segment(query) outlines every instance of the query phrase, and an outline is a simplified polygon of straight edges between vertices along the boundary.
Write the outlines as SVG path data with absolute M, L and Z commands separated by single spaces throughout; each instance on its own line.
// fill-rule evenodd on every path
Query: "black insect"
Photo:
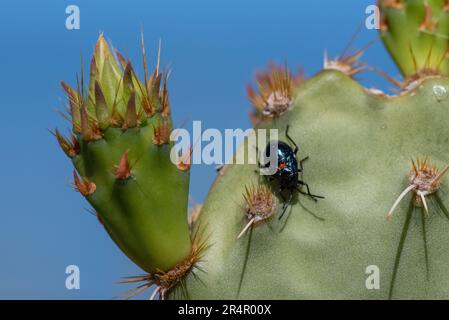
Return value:
M 292 143 L 294 148 L 293 151 L 289 144 L 281 141 L 271 141 L 266 147 L 264 153 L 266 159 L 270 159 L 270 152 L 272 149 L 272 143 L 277 144 L 277 168 L 275 173 L 268 176 L 269 181 L 277 180 L 280 189 L 279 193 L 283 201 L 283 211 L 279 218 L 280 220 L 290 204 L 295 191 L 308 196 L 316 202 L 318 199 L 322 199 L 325 197 L 312 194 L 307 183 L 299 179 L 299 175 L 303 170 L 303 162 L 307 160 L 309 157 L 304 158 L 298 162 L 296 157 L 299 149 L 297 145 L 288 134 L 289 126 L 287 126 L 285 134 L 288 141 Z M 270 164 L 268 163 L 262 165 L 259 162 L 259 168 L 268 168 Z M 285 190 L 289 192 L 288 198 L 285 197 L 284 192 Z M 306 192 L 300 189 L 301 185 L 306 188 Z

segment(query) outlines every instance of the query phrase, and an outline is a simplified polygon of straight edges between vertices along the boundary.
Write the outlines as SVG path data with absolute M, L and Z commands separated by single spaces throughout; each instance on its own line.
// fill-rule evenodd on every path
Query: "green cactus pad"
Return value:
M 69 106 L 70 120 L 73 125 L 73 133 L 70 139 L 64 138 L 56 129 L 55 133 L 62 148 L 72 160 L 77 172 L 74 173 L 75 186 L 86 198 L 93 207 L 108 233 L 117 244 L 137 265 L 150 274 L 164 273 L 171 270 L 180 263 L 191 257 L 192 247 L 187 217 L 189 184 L 189 166 L 180 167 L 169 158 L 173 143 L 169 138 L 172 125 L 165 78 L 158 65 L 152 74 L 148 77 L 145 60 L 145 82 L 139 82 L 131 66 L 131 63 L 118 54 L 111 52 L 102 35 L 100 34 L 91 63 L 90 82 L 86 95 L 82 78 L 77 82 L 77 91 L 63 82 L 63 86 L 69 97 Z
M 187 291 L 191 299 L 374 299 L 400 298 L 407 299 L 449 299 L 449 219 L 437 206 L 437 198 L 449 208 L 447 194 L 449 178 L 442 180 L 442 186 L 436 195 L 428 197 L 430 215 L 423 220 L 421 209 L 409 211 L 412 196 L 408 195 L 399 205 L 390 221 L 386 221 L 386 215 L 400 193 L 407 187 L 412 159 L 426 156 L 441 169 L 449 163 L 449 128 L 446 123 L 449 118 L 449 81 L 441 78 L 427 79 L 413 91 L 398 97 L 389 97 L 369 93 L 349 77 L 337 71 L 324 71 L 299 86 L 296 92 L 293 108 L 278 118 L 259 123 L 260 128 L 279 128 L 281 140 L 285 140 L 283 133 L 290 124 L 289 133 L 299 146 L 299 157 L 311 157 L 305 164 L 303 178 L 310 186 L 313 193 L 323 195 L 327 198 L 316 202 L 298 194 L 283 220 L 277 220 L 281 209 L 266 223 L 259 224 L 237 241 L 237 236 L 246 223 L 243 197 L 247 184 L 268 183 L 255 172 L 257 165 L 228 165 L 220 173 L 205 202 L 198 222 L 208 226 L 211 246 L 199 266 L 206 272 L 198 274 L 202 282 L 190 275 L 187 282 Z M 380 269 L 380 290 L 368 290 L 365 283 L 369 275 L 365 273 L 372 264 Z M 428 256 L 429 280 L 426 273 L 426 252 Z M 394 269 L 396 273 L 394 287 L 391 286 Z M 403 245 L 398 255 L 398 246 L 402 240 Z M 422 221 L 425 221 L 425 240 Z M 184 297 L 179 293 L 173 297 Z
M 447 75 L 449 74 L 449 61 L 447 58 L 449 39 L 449 2 L 445 0 L 380 0 L 381 18 L 381 33 L 382 39 L 386 47 L 404 76 L 411 77 L 421 73 L 437 73 Z
M 97 212 L 110 236 L 134 262 L 147 272 L 153 273 L 159 270 L 169 270 L 190 253 L 190 241 L 186 216 L 187 208 L 189 177 L 189 171 L 180 171 L 170 160 L 170 145 L 159 146 L 152 144 L 153 129 L 151 124 L 137 129 L 129 129 L 123 133 L 121 129 L 110 128 L 105 131 L 104 138 L 98 141 L 86 142 L 81 142 L 81 153 L 74 158 L 75 167 L 84 176 L 95 183 L 97 187 L 95 192 L 87 198 Z M 129 153 L 128 159 L 131 165 L 131 177 L 123 180 L 115 178 L 113 169 L 119 162 L 122 155 L 127 149 Z

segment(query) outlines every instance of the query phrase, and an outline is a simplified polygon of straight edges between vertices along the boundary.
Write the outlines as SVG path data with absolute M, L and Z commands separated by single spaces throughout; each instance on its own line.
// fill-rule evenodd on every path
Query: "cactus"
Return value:
M 449 258 L 446 247 L 449 242 L 449 222 L 436 201 L 440 198 L 447 208 L 449 202 L 442 192 L 437 199 L 429 196 L 429 216 L 425 216 L 430 275 L 427 281 L 420 210 L 416 210 L 409 228 L 398 266 L 395 268 L 396 255 L 408 209 L 407 201 L 400 202 L 391 221 L 386 221 L 386 215 L 399 194 L 406 188 L 411 165 L 410 158 L 427 156 L 441 168 L 449 163 L 448 136 L 449 99 L 441 100 L 433 93 L 436 87 L 449 91 L 449 81 L 442 79 L 429 79 L 414 91 L 401 97 L 387 98 L 369 93 L 342 72 L 327 70 L 304 83 L 296 91 L 294 104 L 289 112 L 275 121 L 261 122 L 258 127 L 274 127 L 284 132 L 287 125 L 291 125 L 290 134 L 300 147 L 300 154 L 311 157 L 305 164 L 304 179 L 317 191 L 326 196 L 325 200 L 315 202 L 301 195 L 297 196 L 291 209 L 281 221 L 277 219 L 282 207 L 278 205 L 273 218 L 266 223 L 258 225 L 237 241 L 237 236 L 248 220 L 245 215 L 245 186 L 249 184 L 266 184 L 255 172 L 257 165 L 229 165 L 222 169 L 203 206 L 200 217 L 210 228 L 212 246 L 206 253 L 202 268 L 208 271 L 202 278 L 205 286 L 191 278 L 187 287 L 192 298 L 293 299 L 385 299 L 389 297 L 391 276 L 397 270 L 392 298 L 449 298 L 449 278 L 446 268 Z M 379 266 L 381 277 L 380 290 L 367 290 L 365 269 L 370 265 Z M 277 196 L 277 204 L 283 200 Z
M 445 0 L 430 0 L 426 1 L 418 0 L 384 0 L 379 3 L 382 13 L 380 27 L 382 38 L 386 47 L 402 73 L 409 82 L 424 76 L 432 75 L 447 74 L 449 71 L 449 62 L 447 58 L 448 44 L 449 12 L 449 2 Z
M 90 66 L 90 83 L 85 94 L 82 75 L 78 82 L 76 90 L 62 81 L 62 85 L 69 98 L 69 119 L 73 127 L 70 137 L 66 138 L 56 129 L 55 134 L 61 147 L 74 164 L 74 186 L 90 203 L 110 236 L 129 258 L 152 276 L 144 278 L 150 283 L 160 285 L 161 295 L 185 276 L 185 269 L 190 269 L 199 256 L 199 245 L 190 237 L 187 216 L 190 165 L 183 156 L 175 165 L 169 157 L 173 144 L 170 140 L 172 125 L 167 87 L 167 73 L 159 71 L 159 61 L 153 73 L 148 77 L 144 50 L 145 82 L 141 82 L 137 77 L 130 63 L 118 53 L 110 50 L 104 38 L 100 34 Z
M 287 86 L 280 79 L 278 70 L 271 67 L 263 76 L 257 75 L 259 93 L 249 89 L 250 100 L 255 106 L 256 128 L 277 128 L 281 134 L 290 125 L 290 134 L 299 146 L 300 157 L 310 156 L 302 176 L 315 189 L 327 198 L 316 203 L 298 193 L 286 218 L 278 221 L 283 201 L 276 188 L 256 173 L 257 165 L 229 165 L 222 169 L 203 206 L 199 220 L 210 225 L 212 247 L 207 251 L 202 268 L 208 271 L 202 278 L 204 285 L 190 277 L 187 286 L 191 298 L 241 299 L 354 299 L 449 298 L 449 275 L 446 270 L 449 254 L 445 248 L 449 242 L 449 203 L 445 191 L 448 181 L 444 179 L 449 161 L 449 132 L 447 124 L 449 109 L 447 70 L 448 14 L 449 3 L 445 1 L 398 1 L 381 1 L 382 16 L 381 33 L 383 41 L 404 76 L 399 96 L 389 96 L 365 89 L 351 78 L 364 68 L 357 62 L 363 51 L 331 60 L 325 58 L 325 69 L 309 80 L 295 81 L 294 90 L 282 96 L 287 103 L 268 115 L 274 104 L 270 104 L 270 94 Z M 238 241 L 236 236 L 251 220 L 247 204 L 248 185 L 271 185 L 277 205 L 271 218 L 264 223 L 254 224 Z M 380 269 L 380 290 L 367 290 L 366 283 L 371 264 Z M 284 76 L 292 85 L 296 76 Z M 237 153 L 245 153 L 247 148 L 246 144 Z M 279 140 L 287 141 L 284 134 Z
M 234 156 L 246 158 L 246 164 L 230 164 L 221 169 L 203 205 L 194 209 L 187 225 L 188 160 L 174 165 L 168 158 L 171 145 L 167 137 L 171 129 L 166 88 L 159 90 L 160 73 L 158 69 L 141 84 L 129 64 L 119 55 L 117 64 L 101 36 L 95 50 L 88 93 L 84 98 L 82 80 L 77 91 L 63 84 L 69 96 L 73 132 L 68 138 L 55 131 L 61 147 L 72 160 L 78 173 L 74 175 L 76 188 L 93 206 L 111 237 L 128 256 L 149 275 L 125 280 L 142 284 L 128 293 L 134 295 L 156 283 L 152 297 L 206 299 L 424 299 L 449 298 L 449 275 L 446 267 L 449 262 L 449 200 L 447 196 L 449 161 L 449 86 L 447 56 L 449 2 L 444 0 L 379 0 L 382 16 L 381 35 L 385 45 L 404 76 L 399 95 L 392 96 L 364 88 L 351 77 L 365 69 L 359 61 L 363 51 L 329 60 L 326 56 L 324 70 L 307 80 L 301 73 L 292 74 L 286 68 L 273 65 L 256 77 L 257 88 L 248 87 L 249 99 L 255 107 L 251 119 L 256 129 L 279 129 L 279 140 L 287 142 L 286 129 L 299 148 L 298 160 L 308 157 L 300 176 L 317 193 L 326 197 L 318 201 L 295 191 L 285 215 L 280 219 L 286 199 L 276 182 L 258 174 L 259 168 L 247 151 L 256 146 L 248 138 Z M 368 271 L 380 270 L 380 287 L 370 291 Z

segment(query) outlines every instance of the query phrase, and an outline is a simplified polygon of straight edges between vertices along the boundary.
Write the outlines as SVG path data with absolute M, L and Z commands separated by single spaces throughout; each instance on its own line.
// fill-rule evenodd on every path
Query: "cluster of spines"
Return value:
M 109 127 L 127 129 L 138 127 L 146 123 L 147 119 L 159 113 L 161 119 L 153 127 L 153 144 L 161 146 L 170 142 L 171 125 L 169 96 L 167 88 L 168 72 L 160 73 L 160 45 L 159 47 L 157 64 L 152 74 L 148 76 L 144 44 L 142 36 L 142 53 L 145 78 L 145 83 L 141 83 L 131 66 L 131 62 L 127 60 L 116 50 L 113 56 L 102 34 L 100 34 L 90 65 L 90 82 L 87 95 L 85 91 L 83 72 L 77 82 L 77 89 L 73 88 L 62 80 L 61 84 L 68 97 L 69 102 L 68 109 L 68 115 L 62 114 L 72 125 L 72 131 L 67 138 L 56 128 L 54 134 L 61 148 L 68 157 L 73 158 L 80 153 L 80 140 L 91 141 L 102 139 L 104 133 Z M 128 151 L 121 156 L 120 162 L 113 169 L 116 179 L 128 179 L 131 175 L 131 167 L 128 157 Z M 84 188 L 75 178 L 75 185 L 81 193 L 85 195 Z M 182 171 L 191 168 L 181 161 Z M 105 91 L 102 86 L 113 92 L 109 92 L 109 99 L 106 98 Z
M 425 198 L 437 192 L 441 185 L 443 177 L 449 171 L 449 165 L 440 171 L 436 166 L 430 164 L 427 158 L 423 159 L 418 158 L 416 161 L 412 160 L 412 169 L 409 176 L 409 184 L 398 197 L 387 215 L 387 219 L 391 219 L 394 211 L 405 196 L 409 193 L 413 191 L 415 195 L 414 202 L 415 205 L 423 206 L 425 210 L 425 213 L 428 213 L 428 206 Z
M 270 63 L 267 69 L 257 72 L 255 78 L 256 85 L 255 89 L 252 85 L 247 85 L 247 96 L 254 109 L 250 114 L 250 119 L 254 125 L 266 120 L 278 118 L 289 110 L 293 103 L 295 89 L 306 80 L 304 72 L 301 68 L 296 73 L 292 73 L 286 65 L 282 66 L 272 63 Z M 337 70 L 351 77 L 353 77 L 366 69 L 366 65 L 360 62 L 360 59 L 368 45 L 352 53 L 347 52 L 352 41 L 352 39 L 347 48 L 343 54 L 333 59 L 329 59 L 325 50 L 323 68 L 325 70 Z
M 263 184 L 259 184 L 256 186 L 253 184 L 245 187 L 245 191 L 243 195 L 245 205 L 243 209 L 248 222 L 237 237 L 238 240 L 249 228 L 258 223 L 266 220 L 270 218 L 275 213 L 276 203 L 276 199 L 267 185 Z
M 428 249 L 427 247 L 426 220 L 429 216 L 429 208 L 425 197 L 432 196 L 436 201 L 437 206 L 449 220 L 449 212 L 441 200 L 438 192 L 442 184 L 442 179 L 449 170 L 449 165 L 440 171 L 436 165 L 431 164 L 427 157 L 423 159 L 412 160 L 412 167 L 409 176 L 409 184 L 396 200 L 393 206 L 387 215 L 387 219 L 390 219 L 395 209 L 404 197 L 409 193 L 413 191 L 414 195 L 410 202 L 397 249 L 389 291 L 389 298 L 392 299 L 395 282 L 404 245 L 407 235 L 412 215 L 417 207 L 420 207 L 421 215 L 420 219 L 421 221 L 424 249 L 424 253 L 426 268 L 426 275 L 428 280 L 430 276 Z
M 103 131 L 110 127 L 126 129 L 134 128 L 146 123 L 147 119 L 152 117 L 159 112 L 164 120 L 160 125 L 166 133 L 169 129 L 170 106 L 167 85 L 168 72 L 161 73 L 159 69 L 159 61 L 153 73 L 148 77 L 144 48 L 143 53 L 145 76 L 145 83 L 140 83 L 129 61 L 125 60 L 121 54 L 117 52 L 115 56 L 112 55 L 102 35 L 100 35 L 90 65 L 90 81 L 88 93 L 85 93 L 83 75 L 77 83 L 76 90 L 63 81 L 62 86 L 69 98 L 69 119 L 73 126 L 73 132 L 80 135 L 86 141 L 100 140 L 103 136 Z M 67 139 L 62 137 L 59 132 L 55 132 L 63 150 L 70 150 L 70 145 L 66 145 Z M 164 133 L 164 140 L 158 140 L 156 144 L 168 143 Z M 74 143 L 76 139 L 73 135 L 70 140 Z
M 116 297 L 118 299 L 123 298 L 128 300 L 148 289 L 152 286 L 155 286 L 150 298 L 151 301 L 158 297 L 161 300 L 165 300 L 169 294 L 178 288 L 181 288 L 181 294 L 184 299 L 189 298 L 189 294 L 185 283 L 187 275 L 190 275 L 200 282 L 204 284 L 197 272 L 205 272 L 200 265 L 205 253 L 210 246 L 209 241 L 209 235 L 205 234 L 206 227 L 198 223 L 192 221 L 190 232 L 192 240 L 192 249 L 188 257 L 182 261 L 178 263 L 175 267 L 168 271 L 159 270 L 157 273 L 138 276 L 125 277 L 123 280 L 116 283 L 123 284 L 142 283 L 136 287 L 130 289 Z
M 64 152 L 69 158 L 74 158 L 80 151 L 80 147 L 79 142 L 73 133 L 70 133 L 70 135 L 68 138 L 61 134 L 58 129 L 55 129 L 54 134 L 61 148 Z
M 277 118 L 287 111 L 288 111 L 293 101 L 293 91 L 305 79 L 302 70 L 294 74 L 290 72 L 286 66 L 281 66 L 274 64 L 270 64 L 267 70 L 256 73 L 256 89 L 249 85 L 247 87 L 247 95 L 255 110 L 250 116 L 254 124 L 267 119 Z
M 349 53 L 345 52 L 340 56 L 334 59 L 329 59 L 326 50 L 324 54 L 324 59 L 323 68 L 326 70 L 337 70 L 342 72 L 351 77 L 353 77 L 366 69 L 366 66 L 361 63 L 360 59 L 366 49 L 362 48 L 353 53 Z

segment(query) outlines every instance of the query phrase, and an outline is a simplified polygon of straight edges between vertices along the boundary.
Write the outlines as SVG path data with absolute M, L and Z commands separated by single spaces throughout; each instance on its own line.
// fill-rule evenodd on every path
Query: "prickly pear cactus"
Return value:
M 124 281 L 140 283 L 126 294 L 132 296 L 156 284 L 152 297 L 206 299 L 426 299 L 449 298 L 449 199 L 447 195 L 449 154 L 449 87 L 447 59 L 449 4 L 446 0 L 379 0 L 381 11 L 381 35 L 385 45 L 403 74 L 404 81 L 398 84 L 400 92 L 395 97 L 364 88 L 351 78 L 365 68 L 359 61 L 363 51 L 325 61 L 324 70 L 310 79 L 289 73 L 286 68 L 274 66 L 257 76 L 257 88 L 248 90 L 250 100 L 255 107 L 251 117 L 256 129 L 273 128 L 279 130 L 279 140 L 293 144 L 285 134 L 288 126 L 291 139 L 299 146 L 298 161 L 307 157 L 299 178 L 309 186 L 312 193 L 326 197 L 318 200 L 303 194 L 308 192 L 305 185 L 299 185 L 290 201 L 280 189 L 278 183 L 260 175 L 256 161 L 246 154 L 253 146 L 247 139 L 235 156 L 245 154 L 246 164 L 227 164 L 219 173 L 201 210 L 196 210 L 187 224 L 188 172 L 190 165 L 188 156 L 176 164 L 170 161 L 171 144 L 168 137 L 171 131 L 167 91 L 158 67 L 143 83 L 137 79 L 128 61 L 110 52 L 102 36 L 98 41 L 91 67 L 91 80 L 86 94 L 81 80 L 76 91 L 64 83 L 70 99 L 70 118 L 74 128 L 69 138 L 55 132 L 62 148 L 75 164 L 74 184 L 92 205 L 111 237 L 128 256 L 149 274 Z M 279 170 L 284 169 L 286 163 L 279 163 Z
M 447 58 L 448 44 L 449 16 L 449 2 L 445 0 L 384 0 L 379 2 L 382 14 L 380 25 L 381 33 L 386 47 L 403 74 L 408 77 L 417 78 L 424 75 L 435 74 L 442 72 L 446 75 L 449 71 L 449 62 Z
M 410 159 L 426 156 L 441 168 L 449 162 L 449 126 L 449 99 L 443 99 L 434 91 L 449 90 L 449 81 L 442 79 L 427 80 L 414 91 L 403 96 L 389 98 L 368 93 L 349 77 L 338 71 L 325 71 L 300 86 L 296 92 L 292 109 L 276 120 L 259 123 L 261 127 L 277 128 L 282 132 L 290 124 L 290 135 L 299 144 L 299 155 L 311 157 L 305 164 L 303 178 L 314 191 L 324 195 L 326 199 L 317 202 L 298 194 L 283 220 L 278 220 L 282 199 L 278 197 L 276 212 L 271 220 L 258 225 L 237 241 L 237 236 L 246 223 L 244 194 L 246 185 L 267 183 L 255 172 L 257 165 L 227 165 L 218 177 L 203 207 L 200 220 L 209 226 L 213 245 L 207 252 L 201 267 L 208 272 L 201 276 L 205 286 L 193 279 L 187 283 L 191 298 L 306 299 L 388 299 L 393 272 L 397 270 L 392 298 L 449 298 L 449 274 L 446 266 L 449 261 L 449 220 L 441 211 L 435 199 L 429 196 L 429 215 L 423 215 L 420 208 L 413 206 L 411 219 L 409 210 L 410 197 L 399 204 L 391 221 L 387 221 L 386 215 L 398 196 L 408 185 L 412 165 Z M 376 265 L 380 271 L 380 290 L 368 290 L 365 283 L 368 276 L 365 272 L 369 265 Z M 395 267 L 398 245 L 405 238 L 399 264 Z M 440 189 L 438 193 L 444 205 L 449 206 L 447 196 Z M 425 242 L 428 250 L 429 280 L 426 274 Z M 427 238 L 424 242 L 422 221 L 425 222 Z M 407 236 L 402 233 L 406 221 L 408 225 Z
M 327 199 L 316 201 L 297 193 L 286 218 L 278 219 L 284 201 L 277 191 L 278 187 L 257 174 L 257 165 L 227 165 L 219 175 L 204 204 L 199 221 L 209 226 L 212 246 L 207 252 L 201 267 L 208 272 L 201 276 L 203 284 L 191 277 L 186 288 L 193 299 L 221 298 L 266 299 L 424 299 L 449 298 L 449 249 L 449 224 L 447 188 L 449 181 L 445 177 L 449 160 L 449 81 L 444 77 L 447 73 L 447 36 L 449 32 L 447 24 L 449 4 L 445 1 L 398 1 L 381 1 L 382 15 L 382 38 L 405 76 L 400 95 L 392 96 L 366 90 L 350 77 L 361 70 L 355 63 L 361 52 L 324 63 L 327 69 L 306 82 L 294 80 L 294 76 L 279 77 L 279 71 L 270 69 L 265 76 L 258 76 L 259 95 L 253 90 L 249 91 L 251 100 L 255 106 L 256 128 L 278 128 L 281 141 L 287 141 L 284 131 L 290 126 L 289 134 L 299 146 L 299 158 L 310 157 L 304 164 L 302 179 L 308 183 L 313 192 L 324 195 Z M 277 204 L 271 218 L 251 227 L 239 240 L 236 236 L 250 220 L 247 185 L 271 185 Z M 380 276 L 379 289 L 372 289 L 370 274 L 377 266 Z M 290 95 L 286 81 L 295 88 Z M 238 152 L 245 152 L 247 145 Z
M 90 68 L 90 82 L 86 94 L 82 77 L 78 82 L 76 91 L 66 83 L 62 84 L 69 97 L 69 116 L 73 129 L 70 138 L 63 137 L 57 129 L 55 134 L 62 148 L 74 164 L 74 186 L 90 203 L 110 236 L 129 258 L 150 275 L 143 277 L 148 285 L 155 284 L 160 285 L 160 292 L 163 296 L 190 269 L 198 254 L 198 247 L 190 236 L 187 217 L 190 166 L 188 158 L 180 156 L 179 161 L 172 163 L 170 156 L 173 144 L 170 140 L 172 126 L 166 81 L 166 73 L 159 71 L 159 62 L 152 74 L 148 77 L 145 60 L 145 82 L 139 81 L 131 66 L 119 53 L 110 50 L 101 34 L 96 45 Z M 132 278 L 127 282 L 132 282 L 138 279 Z

